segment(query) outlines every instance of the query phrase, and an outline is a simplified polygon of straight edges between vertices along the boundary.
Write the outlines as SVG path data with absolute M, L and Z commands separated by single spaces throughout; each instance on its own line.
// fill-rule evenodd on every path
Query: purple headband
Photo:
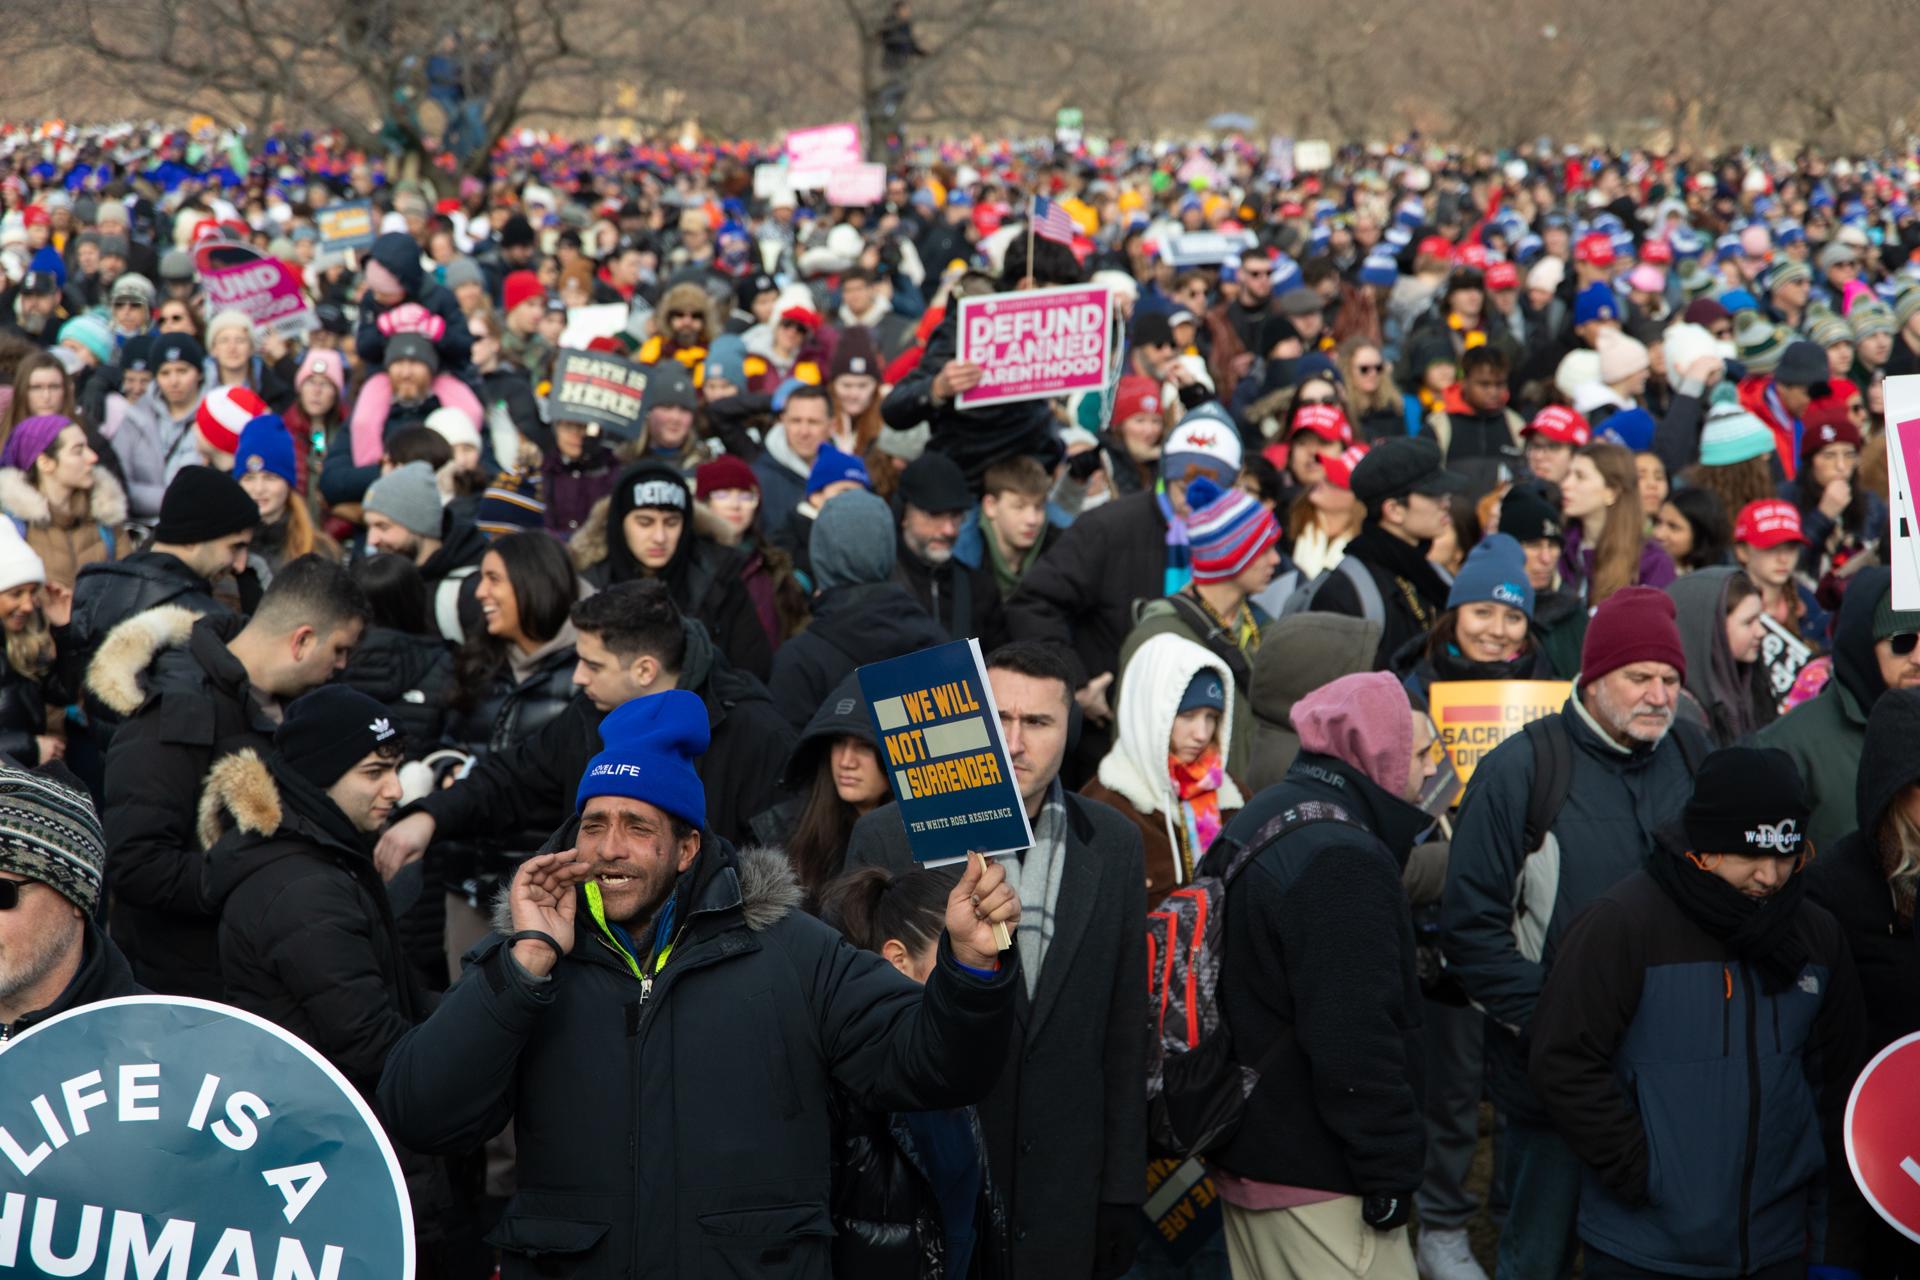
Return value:
M 15 426 L 0 454 L 0 465 L 28 471 L 35 460 L 53 444 L 63 429 L 75 423 L 61 414 L 31 416 Z

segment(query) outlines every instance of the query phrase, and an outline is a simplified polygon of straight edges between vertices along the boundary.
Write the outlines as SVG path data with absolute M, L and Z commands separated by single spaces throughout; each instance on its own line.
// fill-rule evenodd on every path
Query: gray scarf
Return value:
M 1063 790 L 1057 778 L 1051 786 L 1033 828 L 1034 840 L 1014 872 L 1021 909 L 1016 938 L 1029 999 L 1033 997 L 1055 928 L 1055 914 L 1064 866 L 1067 822 Z

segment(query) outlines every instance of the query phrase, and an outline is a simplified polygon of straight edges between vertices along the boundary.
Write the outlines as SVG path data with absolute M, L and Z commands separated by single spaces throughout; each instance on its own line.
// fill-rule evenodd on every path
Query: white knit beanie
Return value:
M 0 518 L 0 591 L 6 591 L 27 583 L 42 584 L 46 581 L 44 565 L 40 557 L 25 541 L 11 520 Z

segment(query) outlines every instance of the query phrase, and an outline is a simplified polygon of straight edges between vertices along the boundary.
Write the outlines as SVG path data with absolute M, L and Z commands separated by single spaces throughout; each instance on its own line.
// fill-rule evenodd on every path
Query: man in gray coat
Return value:
M 1005 1067 L 993 1092 L 979 1104 L 993 1179 L 1007 1190 L 1016 1276 L 1117 1277 L 1129 1270 L 1145 1220 L 1146 1120 L 1145 860 L 1137 827 L 1109 807 L 1064 791 L 1057 778 L 1066 749 L 1074 678 L 1072 656 L 1061 646 L 1022 640 L 994 649 L 985 663 L 1012 768 L 1034 830 L 1034 847 L 1007 861 L 1008 879 L 1018 887 L 1023 920 L 1016 941 L 1027 980 L 1016 994 L 1017 1017 Z M 897 806 L 887 805 L 864 816 L 852 832 L 846 866 L 911 870 L 914 864 Z

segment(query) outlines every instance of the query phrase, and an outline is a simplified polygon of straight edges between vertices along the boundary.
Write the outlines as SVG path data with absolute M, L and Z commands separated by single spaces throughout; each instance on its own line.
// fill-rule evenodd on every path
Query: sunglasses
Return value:
M 21 890 L 31 887 L 46 887 L 35 881 L 0 880 L 0 911 L 14 910 L 20 903 Z
M 1384 363 L 1364 363 L 1354 365 L 1354 373 L 1361 375 L 1369 375 L 1381 373 L 1384 369 Z
M 1296 402 L 1301 406 L 1334 406 L 1338 404 L 1337 399 L 1332 397 L 1315 397 L 1311 398 L 1302 398 Z
M 704 317 L 699 313 L 688 311 L 669 311 L 669 320 L 692 319 L 703 319 Z
M 1271 270 L 1265 269 L 1251 269 L 1243 268 L 1239 271 L 1241 276 L 1247 278 L 1266 278 L 1272 275 Z
M 120 299 L 113 302 L 112 306 L 114 310 L 127 309 L 144 309 L 146 304 L 136 299 Z
M 1905 632 L 1896 634 L 1888 638 L 1891 652 L 1896 656 L 1905 657 L 1911 655 L 1920 644 L 1920 633 L 1912 632 Z

